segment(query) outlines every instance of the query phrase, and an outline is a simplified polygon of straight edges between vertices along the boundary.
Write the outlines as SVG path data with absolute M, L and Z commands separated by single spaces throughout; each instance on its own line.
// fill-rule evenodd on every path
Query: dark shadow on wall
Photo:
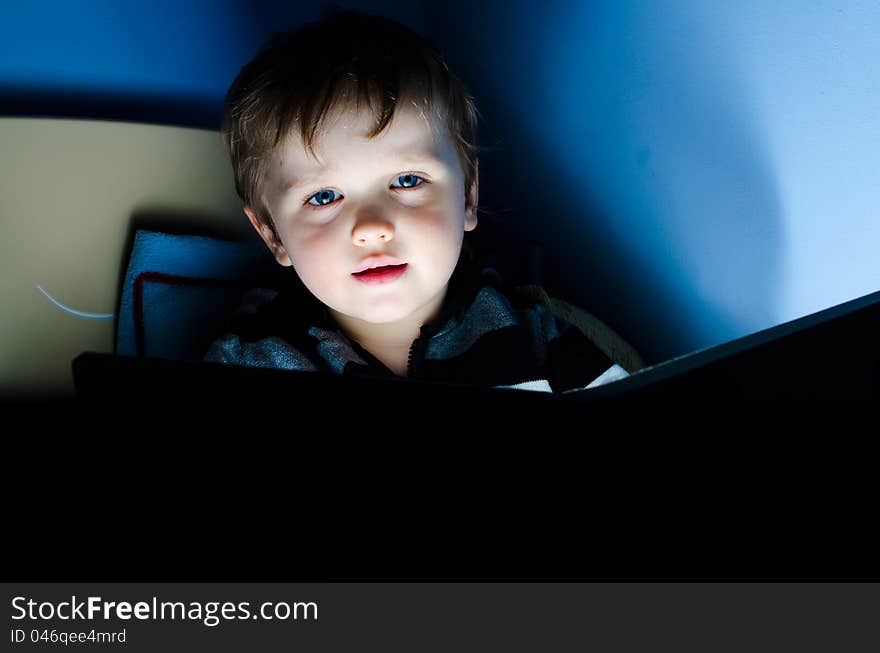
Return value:
M 69 90 L 48 89 L 42 90 L 2 87 L 0 91 L 0 113 L 5 117 L 34 117 L 118 121 L 219 130 L 222 118 L 222 98 L 210 98 L 171 96 L 160 96 L 153 94 L 116 93 L 107 91 Z
M 603 226 L 603 214 L 588 195 L 577 200 L 576 214 L 568 204 L 558 205 L 545 201 L 549 193 L 540 190 L 566 185 L 557 173 L 537 166 L 532 177 L 512 160 L 525 151 L 530 161 L 552 161 L 556 153 L 527 130 L 520 130 L 488 96 L 481 104 L 481 109 L 492 122 L 491 132 L 516 134 L 515 145 L 500 135 L 498 144 L 480 156 L 480 200 L 487 214 L 481 214 L 478 228 L 473 232 L 484 248 L 503 247 L 526 241 L 537 241 L 544 249 L 544 287 L 550 295 L 574 302 L 599 318 L 635 348 L 649 366 L 690 350 L 671 319 L 651 326 L 650 333 L 638 323 L 627 326 L 627 303 L 645 312 L 668 312 L 673 315 L 683 315 L 684 303 L 667 289 L 660 287 L 656 279 L 635 288 L 625 286 L 621 269 L 644 280 L 652 278 L 643 261 L 637 258 Z M 651 285 L 651 293 L 645 292 L 645 284 Z M 529 192 L 539 194 L 537 198 L 530 197 Z
M 453 2 L 426 12 L 431 37 L 475 95 L 485 119 L 480 137 L 495 150 L 481 157 L 481 203 L 506 210 L 505 232 L 541 241 L 547 248 L 547 284 L 605 320 L 654 363 L 754 331 L 748 322 L 772 314 L 778 287 L 782 237 L 774 175 L 763 148 L 759 124 L 750 113 L 744 71 L 731 72 L 732 62 L 717 61 L 720 49 L 703 42 L 706 31 L 689 16 L 664 17 L 689 36 L 684 42 L 666 41 L 646 24 L 656 9 L 620 9 L 608 3 L 571 4 L 574 13 L 544 12 L 536 1 L 517 4 Z M 709 185 L 729 193 L 726 197 L 707 197 L 681 176 L 698 170 Z M 627 215 L 609 215 L 606 201 L 614 183 L 625 200 Z M 676 123 L 676 108 L 703 122 L 696 128 Z M 719 89 L 712 79 L 716 69 L 726 71 L 725 86 Z M 698 52 L 713 52 L 713 63 L 692 58 Z

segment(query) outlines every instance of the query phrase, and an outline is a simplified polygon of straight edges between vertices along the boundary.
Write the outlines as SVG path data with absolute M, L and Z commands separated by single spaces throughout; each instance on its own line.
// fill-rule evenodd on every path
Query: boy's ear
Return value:
M 292 262 L 284 247 L 282 242 L 271 228 L 260 221 L 253 210 L 248 206 L 244 206 L 243 209 L 249 220 L 252 226 L 257 232 L 270 250 L 279 264 L 283 266 L 291 266 Z
M 478 223 L 477 212 L 479 193 L 479 162 L 477 158 L 475 161 L 475 175 L 472 185 L 467 194 L 465 224 L 465 231 L 471 231 L 475 229 Z

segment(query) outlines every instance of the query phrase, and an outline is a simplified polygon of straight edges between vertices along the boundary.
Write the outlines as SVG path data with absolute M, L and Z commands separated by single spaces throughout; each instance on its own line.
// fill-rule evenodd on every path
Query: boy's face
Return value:
M 278 240 L 266 226 L 260 225 L 248 206 L 245 212 L 281 265 L 292 265 L 305 286 L 325 305 L 343 315 L 376 324 L 397 323 L 441 304 L 461 250 L 464 232 L 476 228 L 477 182 L 471 190 L 467 210 L 461 165 L 445 125 L 434 133 L 417 111 L 400 104 L 393 120 L 383 132 L 369 141 L 365 136 L 375 120 L 370 111 L 338 113 L 327 122 L 325 131 L 318 134 L 315 150 L 319 161 L 307 153 L 298 133 L 291 133 L 273 155 L 263 198 L 275 222 Z M 402 274 L 381 284 L 356 273 L 382 254 L 406 265 Z

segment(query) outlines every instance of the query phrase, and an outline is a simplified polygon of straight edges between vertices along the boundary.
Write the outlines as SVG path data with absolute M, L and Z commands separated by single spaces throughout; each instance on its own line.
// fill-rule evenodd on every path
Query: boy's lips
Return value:
M 352 274 L 359 274 L 371 269 L 390 266 L 396 266 L 405 265 L 405 262 L 390 256 L 384 255 L 374 255 L 363 260 Z
M 373 266 L 367 268 L 357 273 L 352 273 L 352 276 L 359 282 L 370 285 L 379 285 L 391 283 L 399 278 L 405 273 L 408 268 L 408 263 L 396 264 L 388 264 L 376 265 L 374 264 L 383 262 L 378 258 L 373 260 Z M 383 260 L 389 260 L 391 257 L 387 257 Z

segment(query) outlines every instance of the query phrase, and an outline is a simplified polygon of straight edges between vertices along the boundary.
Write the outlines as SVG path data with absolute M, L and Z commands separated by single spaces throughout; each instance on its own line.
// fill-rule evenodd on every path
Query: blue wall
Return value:
M 10 115 L 103 118 L 219 129 L 223 96 L 242 65 L 249 60 L 269 35 L 317 18 L 325 6 L 334 5 L 390 14 L 396 4 L 390 0 L 352 0 L 345 2 L 295 2 L 280 0 L 154 0 L 146 2 L 127 0 L 4 2 L 0 11 L 0 115 Z M 398 15 L 400 21 L 421 32 L 424 28 L 421 2 Z
M 432 38 L 473 91 L 485 119 L 482 129 L 481 205 L 496 212 L 480 224 L 485 233 L 537 239 L 548 246 L 549 289 L 583 304 L 615 327 L 653 361 L 723 342 L 880 289 L 878 194 L 880 182 L 880 3 L 873 1 L 746 0 L 737 3 L 673 0 L 643 2 L 571 0 L 400 2 L 365 0 L 335 3 L 390 15 Z M 218 128 L 223 96 L 238 70 L 269 34 L 317 17 L 326 2 L 297 3 L 274 0 L 156 0 L 150 3 L 93 0 L 86 2 L 4 3 L 0 17 L 0 115 L 80 116 Z
M 426 6 L 425 29 L 448 54 L 451 64 L 473 87 L 486 119 L 486 142 L 494 149 L 482 156 L 482 192 L 502 209 L 498 227 L 548 243 L 553 284 L 616 326 L 651 359 L 659 360 L 735 338 L 880 290 L 880 3 L 865 1 L 747 0 L 735 3 L 699 0 L 603 1 L 527 0 L 519 2 L 454 0 Z

